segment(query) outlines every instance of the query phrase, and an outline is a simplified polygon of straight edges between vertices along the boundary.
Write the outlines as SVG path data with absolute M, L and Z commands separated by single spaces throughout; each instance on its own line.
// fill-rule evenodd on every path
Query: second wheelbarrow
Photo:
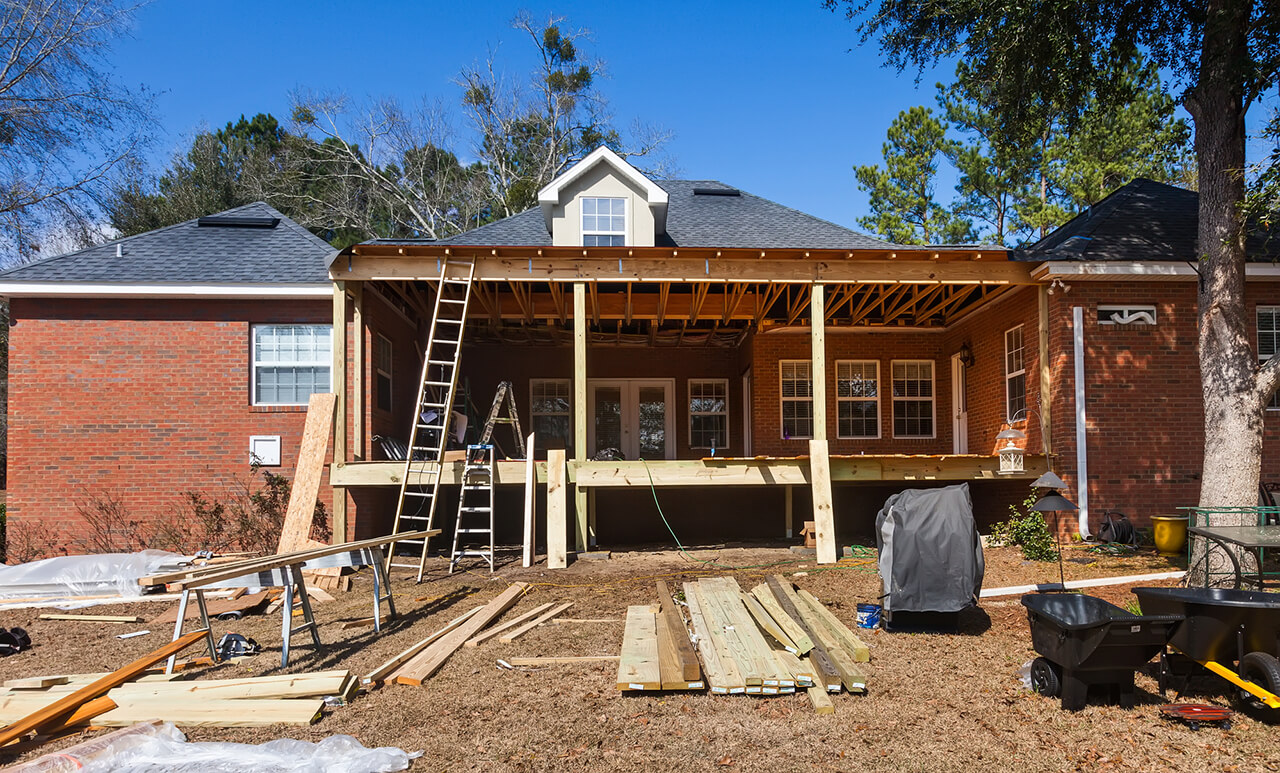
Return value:
M 1029 594 L 1022 597 L 1022 604 L 1027 608 L 1033 647 L 1040 656 L 1033 661 L 1031 671 L 1032 688 L 1049 697 L 1061 696 L 1062 709 L 1075 711 L 1085 708 L 1090 686 L 1107 687 L 1112 700 L 1127 708 L 1134 706 L 1134 672 L 1163 651 L 1173 630 L 1184 618 L 1180 615 L 1138 616 L 1098 598 L 1084 594 Z

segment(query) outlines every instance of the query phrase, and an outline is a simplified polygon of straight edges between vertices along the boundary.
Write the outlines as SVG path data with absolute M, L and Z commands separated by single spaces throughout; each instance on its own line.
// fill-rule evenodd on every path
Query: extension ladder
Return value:
M 443 262 L 436 292 L 433 314 L 427 340 L 420 384 L 400 488 L 393 533 L 433 528 L 442 471 L 442 459 L 447 445 L 457 383 L 462 341 L 475 271 L 474 260 L 447 257 Z M 421 582 L 428 554 L 429 539 L 407 540 L 390 545 L 387 557 L 387 566 L 418 568 L 417 581 Z M 421 551 L 417 563 L 395 563 L 396 554 L 402 545 L 418 545 Z
M 494 572 L 494 448 L 492 444 L 476 444 L 467 446 L 466 458 L 458 504 L 449 572 L 453 572 L 462 557 L 483 557 Z M 487 535 L 487 547 L 467 549 L 466 544 L 473 540 L 469 535 Z
M 525 459 L 524 437 L 522 433 L 512 385 L 510 381 L 502 381 L 498 386 L 488 415 L 477 445 L 489 444 L 492 436 L 495 424 L 501 423 L 509 425 L 512 429 L 515 445 L 515 455 L 510 458 Z M 504 417 L 498 416 L 505 401 L 508 415 Z

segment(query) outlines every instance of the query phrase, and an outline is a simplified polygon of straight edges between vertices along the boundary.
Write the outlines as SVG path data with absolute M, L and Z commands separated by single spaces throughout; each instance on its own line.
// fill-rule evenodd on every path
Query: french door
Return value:
M 958 355 L 953 355 L 952 360 L 952 391 L 953 427 L 953 451 L 957 454 L 968 454 L 967 372 L 967 367 Z
M 589 454 L 594 455 L 603 449 L 618 448 L 627 460 L 640 459 L 653 460 L 674 458 L 674 381 L 669 379 L 645 380 L 632 379 L 628 380 L 589 380 Z

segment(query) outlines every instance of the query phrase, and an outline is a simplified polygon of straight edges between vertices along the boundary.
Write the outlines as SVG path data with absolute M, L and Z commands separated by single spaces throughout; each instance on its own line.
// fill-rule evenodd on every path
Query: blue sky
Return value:
M 124 82 L 156 90 L 160 135 L 153 157 L 162 163 L 201 127 L 217 127 L 244 114 L 270 112 L 285 121 L 291 92 L 300 88 L 345 92 L 354 98 L 394 96 L 413 102 L 425 95 L 456 106 L 460 92 L 454 81 L 462 67 L 482 61 L 492 48 L 510 76 L 522 76 L 532 68 L 533 45 L 509 24 L 521 8 L 544 20 L 553 9 L 569 26 L 590 29 L 589 51 L 606 61 L 608 78 L 599 84 L 621 129 L 638 119 L 661 126 L 675 134 L 667 149 L 684 178 L 717 179 L 852 228 L 865 211 L 866 195 L 857 190 L 851 166 L 879 162 L 886 128 L 899 111 L 914 104 L 934 105 L 935 81 L 951 79 L 950 65 L 922 75 L 883 68 L 875 46 L 859 47 L 852 23 L 821 8 L 818 0 L 716 3 L 655 1 L 639 3 L 564 2 L 553 5 L 508 4 L 499 2 L 348 2 L 285 0 L 279 2 L 155 0 L 138 13 L 132 39 L 121 42 L 111 59 Z M 938 198 L 947 198 L 951 182 L 942 183 Z

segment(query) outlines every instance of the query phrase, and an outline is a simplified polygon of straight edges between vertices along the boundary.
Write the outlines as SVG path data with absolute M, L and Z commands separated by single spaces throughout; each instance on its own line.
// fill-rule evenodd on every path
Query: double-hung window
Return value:
M 1026 374 L 1024 354 L 1023 325 L 1019 325 L 1005 332 L 1005 375 L 1006 397 L 1006 420 L 1010 422 L 1027 417 L 1018 415 L 1026 409 Z
M 700 449 L 726 449 L 729 443 L 728 432 L 729 421 L 728 406 L 728 381 L 723 379 L 690 379 L 688 383 L 690 434 L 690 447 Z
M 1257 348 L 1259 361 L 1264 362 L 1280 352 L 1280 306 L 1259 306 L 1256 311 L 1258 344 Z M 1280 393 L 1273 396 L 1267 407 L 1268 410 L 1280 410 Z
M 583 197 L 581 201 L 583 246 L 625 246 L 626 238 L 626 198 Z
M 532 379 L 530 383 L 532 427 L 536 435 L 535 441 L 540 449 L 562 447 L 571 448 L 572 406 L 571 399 L 572 387 L 570 379 Z
M 836 365 L 838 422 L 837 427 L 837 437 L 844 439 L 861 439 L 878 438 L 880 434 L 879 418 L 878 361 L 837 361 Z
M 781 428 L 783 439 L 811 438 L 813 434 L 813 388 L 811 376 L 811 362 L 807 360 L 780 360 L 780 371 Z
M 252 327 L 252 401 L 254 405 L 306 405 L 311 394 L 331 392 L 331 378 L 332 352 L 331 347 L 332 327 L 328 325 L 284 324 L 259 324 Z
M 927 360 L 901 360 L 892 362 L 893 433 L 895 438 L 931 438 L 935 437 L 934 422 L 934 363 Z

